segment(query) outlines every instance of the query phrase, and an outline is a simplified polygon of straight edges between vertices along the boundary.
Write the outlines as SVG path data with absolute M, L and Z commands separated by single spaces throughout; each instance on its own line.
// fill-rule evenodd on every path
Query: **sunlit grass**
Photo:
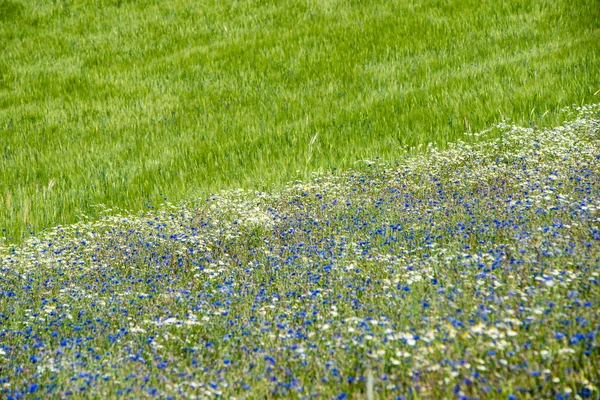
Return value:
M 592 1 L 301 1 L 297 2 L 213 1 L 34 1 L 0 0 L 0 229 L 12 241 L 29 232 L 98 215 L 96 203 L 136 210 L 152 204 L 215 192 L 224 188 L 271 188 L 321 169 L 350 167 L 358 160 L 368 158 L 397 159 L 412 147 L 432 142 L 440 147 L 507 117 L 520 124 L 546 126 L 560 121 L 559 107 L 590 102 L 599 88 L 600 7 Z

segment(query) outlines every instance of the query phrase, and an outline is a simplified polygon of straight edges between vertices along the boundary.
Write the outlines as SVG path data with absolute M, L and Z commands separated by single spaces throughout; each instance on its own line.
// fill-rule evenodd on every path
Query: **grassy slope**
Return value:
M 173 200 L 233 186 L 260 187 L 281 183 L 321 168 L 346 167 L 358 159 L 380 156 L 392 160 L 403 152 L 402 148 L 432 141 L 441 145 L 459 138 L 466 129 L 477 130 L 507 115 L 519 123 L 556 123 L 558 106 L 590 101 L 598 88 L 600 13 L 594 1 L 406 1 L 199 2 L 187 1 L 32 1 L 0 0 L 0 226 L 8 237 L 17 238 L 25 231 L 77 220 L 79 214 L 95 214 L 90 205 L 101 203 L 135 209 L 166 196 Z M 318 133 L 312 148 L 308 143 Z

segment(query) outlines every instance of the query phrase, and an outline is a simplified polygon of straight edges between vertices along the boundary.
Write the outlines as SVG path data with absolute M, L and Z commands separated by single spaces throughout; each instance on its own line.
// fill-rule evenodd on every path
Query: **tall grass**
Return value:
M 465 131 L 476 131 L 508 116 L 517 123 L 544 125 L 559 123 L 558 107 L 589 102 L 599 87 L 600 6 L 594 1 L 332 1 L 170 1 L 84 0 L 38 1 L 0 0 L 0 228 L 9 240 L 18 240 L 26 233 L 96 215 L 97 203 L 139 210 L 147 204 L 205 194 L 229 187 L 265 189 L 325 168 L 345 168 L 362 158 L 396 159 L 410 148 L 432 142 L 440 146 L 463 137 Z

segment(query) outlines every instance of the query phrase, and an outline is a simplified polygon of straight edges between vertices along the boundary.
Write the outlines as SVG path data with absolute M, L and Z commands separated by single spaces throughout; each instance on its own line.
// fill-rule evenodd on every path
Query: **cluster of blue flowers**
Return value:
M 58 397 L 209 398 L 357 398 L 373 392 L 377 398 L 598 398 L 600 371 L 600 106 L 575 108 L 570 122 L 550 130 L 538 130 L 501 124 L 485 137 L 411 157 L 395 164 L 368 162 L 350 172 L 316 176 L 313 182 L 292 184 L 276 194 L 230 191 L 203 201 L 164 205 L 160 210 L 138 216 L 110 209 L 102 220 L 60 227 L 21 245 L 0 247 L 0 397 L 9 399 Z

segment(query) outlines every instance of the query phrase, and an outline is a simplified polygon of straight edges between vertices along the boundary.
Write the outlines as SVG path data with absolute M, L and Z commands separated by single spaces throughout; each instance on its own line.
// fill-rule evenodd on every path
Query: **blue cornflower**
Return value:
M 169 364 L 165 361 L 160 362 L 157 366 L 157 368 L 162 369 L 166 368 L 168 365 Z
M 264 356 L 264 360 L 269 362 L 274 365 L 276 362 L 274 358 L 270 356 Z

